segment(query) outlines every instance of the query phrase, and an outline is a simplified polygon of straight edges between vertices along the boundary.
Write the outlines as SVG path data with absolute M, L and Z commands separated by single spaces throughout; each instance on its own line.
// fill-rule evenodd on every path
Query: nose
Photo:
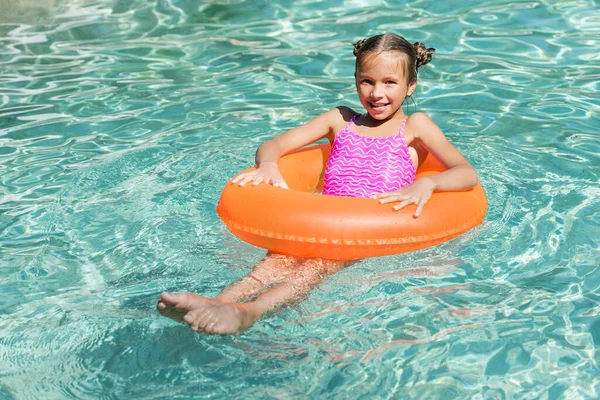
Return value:
M 375 84 L 372 89 L 371 96 L 371 97 L 375 99 L 379 99 L 383 97 L 384 93 L 382 86 L 378 84 Z

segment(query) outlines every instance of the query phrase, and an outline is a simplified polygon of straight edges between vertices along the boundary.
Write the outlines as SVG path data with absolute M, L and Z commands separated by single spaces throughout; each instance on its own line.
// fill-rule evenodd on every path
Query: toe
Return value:
M 199 326 L 201 329 L 205 330 L 206 326 L 214 319 L 214 316 L 207 311 L 209 310 L 203 310 L 199 312 L 199 316 L 198 317 L 200 321 Z
M 162 293 L 161 294 L 161 299 L 164 303 L 169 304 L 175 306 L 179 308 L 184 308 L 186 307 L 188 302 L 187 299 L 186 293 L 174 293 L 164 292 Z
M 204 330 L 207 334 L 214 335 L 224 334 L 220 331 L 220 330 L 217 323 L 215 322 L 209 326 Z
M 197 331 L 201 329 L 200 322 L 201 322 L 198 317 L 197 315 L 189 315 L 192 313 L 185 314 L 187 318 L 184 317 L 185 322 L 189 325 L 192 330 Z
M 183 322 L 191 326 L 192 325 L 195 323 L 196 323 L 197 317 L 195 312 L 191 311 L 187 313 L 186 313 L 183 318 Z
M 215 330 L 219 323 L 219 318 L 214 316 L 211 316 L 211 317 L 207 319 L 206 324 L 201 328 L 207 333 L 212 334 L 216 333 Z
M 160 295 L 160 297 L 161 301 L 170 302 L 170 301 L 172 294 L 168 292 L 162 292 Z
M 193 309 L 193 307 L 189 293 L 174 293 L 173 292 L 172 297 L 175 301 L 175 307 L 182 310 L 189 310 Z

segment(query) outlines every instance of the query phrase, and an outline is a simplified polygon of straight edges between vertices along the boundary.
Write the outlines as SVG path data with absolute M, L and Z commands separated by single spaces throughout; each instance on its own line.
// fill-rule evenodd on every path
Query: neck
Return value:
M 399 108 L 396 112 L 385 119 L 376 119 L 372 117 L 369 113 L 363 114 L 364 119 L 369 126 L 375 127 L 383 125 L 390 121 L 404 120 L 406 117 L 401 108 Z

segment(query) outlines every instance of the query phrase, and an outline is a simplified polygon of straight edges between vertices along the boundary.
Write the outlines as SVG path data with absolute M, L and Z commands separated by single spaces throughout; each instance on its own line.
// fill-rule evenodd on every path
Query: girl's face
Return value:
M 377 120 L 384 121 L 394 116 L 399 109 L 402 116 L 401 106 L 407 96 L 412 94 L 416 86 L 416 82 L 409 84 L 405 75 L 405 56 L 401 53 L 393 51 L 380 53 L 367 54 L 363 60 L 356 73 L 356 84 L 359 97 L 362 104 L 372 118 Z

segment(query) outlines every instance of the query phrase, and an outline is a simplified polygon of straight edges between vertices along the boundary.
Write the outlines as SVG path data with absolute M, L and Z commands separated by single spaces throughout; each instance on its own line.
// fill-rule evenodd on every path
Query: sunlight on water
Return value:
M 599 78 L 600 10 L 594 1 L 344 1 L 49 0 L 5 0 L 0 17 L 0 313 L 0 398 L 236 398 L 502 398 L 589 399 L 599 398 L 600 290 L 598 226 L 600 222 Z M 251 165 L 256 145 L 339 104 L 361 107 L 354 93 L 352 43 L 359 38 L 391 30 L 437 49 L 433 61 L 421 71 L 415 102 L 406 112 L 424 111 L 434 119 L 477 169 L 491 204 L 484 224 L 454 241 L 418 252 L 362 261 L 329 278 L 301 304 L 265 319 L 241 336 L 204 337 L 157 315 L 153 306 L 162 290 L 188 290 L 214 296 L 227 284 L 247 274 L 265 253 L 235 239 L 220 222 L 214 210 L 224 183 L 238 171 Z

